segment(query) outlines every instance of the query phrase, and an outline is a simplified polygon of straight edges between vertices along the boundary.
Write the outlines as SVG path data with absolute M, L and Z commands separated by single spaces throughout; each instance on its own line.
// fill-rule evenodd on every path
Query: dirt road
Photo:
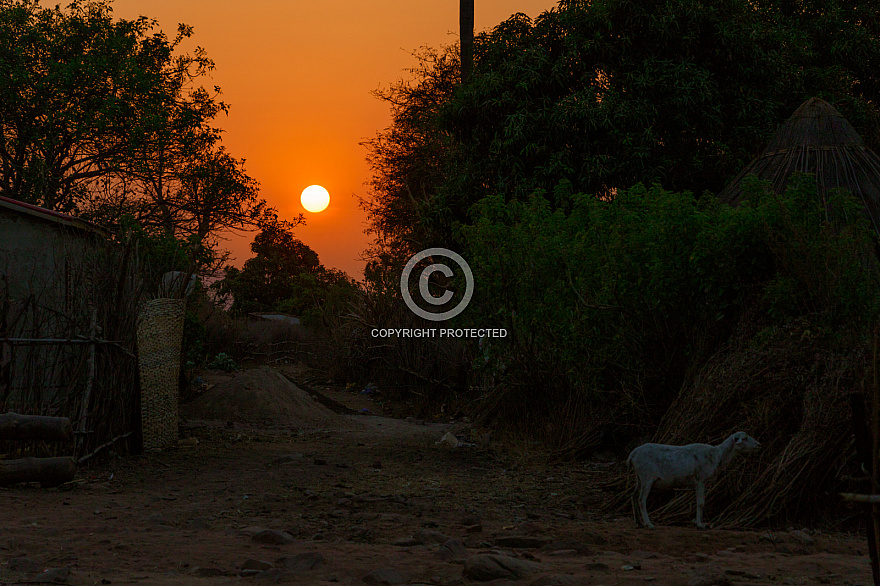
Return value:
M 600 489 L 608 465 L 584 463 L 553 466 L 535 459 L 519 460 L 483 446 L 453 448 L 435 444 L 450 427 L 367 415 L 333 415 L 319 429 L 268 421 L 265 425 L 190 420 L 183 428 L 184 441 L 176 448 L 139 457 L 114 458 L 96 468 L 80 470 L 81 482 L 68 489 L 42 489 L 29 485 L 0 490 L 0 584 L 31 583 L 106 584 L 298 583 L 303 584 L 468 584 L 472 583 L 556 585 L 870 584 L 871 576 L 862 536 L 794 530 L 698 531 L 692 527 L 659 527 L 655 531 L 638 530 L 630 518 L 601 514 L 599 505 L 612 496 Z M 364 396 L 337 392 L 332 397 L 361 410 Z

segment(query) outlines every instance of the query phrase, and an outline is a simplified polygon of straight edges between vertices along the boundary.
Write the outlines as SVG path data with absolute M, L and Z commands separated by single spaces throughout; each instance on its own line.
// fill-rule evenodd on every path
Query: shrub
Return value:
M 505 202 L 499 197 L 487 197 L 476 207 L 474 224 L 462 229 L 477 283 L 475 295 L 467 314 L 512 332 L 504 344 L 493 344 L 495 384 L 477 402 L 485 419 L 497 418 L 571 455 L 589 448 L 610 435 L 623 439 L 655 428 L 685 384 L 728 340 L 745 315 L 754 325 L 753 333 L 807 316 L 815 327 L 861 334 L 877 315 L 877 274 L 871 234 L 855 200 L 843 193 L 830 194 L 824 206 L 810 177 L 801 177 L 780 197 L 759 184 L 750 185 L 749 202 L 737 208 L 728 207 L 709 194 L 701 198 L 640 185 L 618 193 L 611 202 L 590 196 L 536 193 L 528 202 Z M 570 208 L 550 203 L 571 200 Z
M 215 358 L 209 363 L 208 368 L 231 372 L 238 370 L 238 366 L 233 358 L 225 353 L 221 352 L 215 356 Z

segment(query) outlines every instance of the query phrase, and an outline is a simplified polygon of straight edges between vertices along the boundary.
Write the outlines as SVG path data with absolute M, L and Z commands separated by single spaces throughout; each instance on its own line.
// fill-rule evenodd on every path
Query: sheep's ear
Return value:
M 741 443 L 743 440 L 744 439 L 740 436 L 736 436 L 735 441 L 735 443 Z

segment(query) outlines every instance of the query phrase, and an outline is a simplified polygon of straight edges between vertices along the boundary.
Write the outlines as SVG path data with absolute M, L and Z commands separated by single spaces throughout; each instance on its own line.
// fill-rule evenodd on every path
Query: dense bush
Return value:
M 611 433 L 627 436 L 655 428 L 684 385 L 729 339 L 743 319 L 752 324 L 751 335 L 798 318 L 807 318 L 819 329 L 863 335 L 877 315 L 877 277 L 872 236 L 855 200 L 844 194 L 833 194 L 827 208 L 821 204 L 811 177 L 800 177 L 782 197 L 753 183 L 749 203 L 733 209 L 706 195 L 698 201 L 692 195 L 639 186 L 618 193 L 611 202 L 577 194 L 571 195 L 571 210 L 552 207 L 546 194 L 536 194 L 527 203 L 507 202 L 492 196 L 479 203 L 473 226 L 463 229 L 477 283 L 473 305 L 466 313 L 483 324 L 488 318 L 512 332 L 508 339 L 492 346 L 495 387 L 482 398 L 483 414 L 536 433 L 553 447 L 585 448 Z

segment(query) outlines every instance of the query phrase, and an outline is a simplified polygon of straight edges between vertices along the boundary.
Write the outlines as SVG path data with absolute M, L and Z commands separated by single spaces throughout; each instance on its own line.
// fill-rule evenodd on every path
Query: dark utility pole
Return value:
M 473 67 L 473 50 L 474 28 L 474 0 L 460 0 L 460 49 L 461 71 L 461 82 L 465 84 L 471 75 Z

